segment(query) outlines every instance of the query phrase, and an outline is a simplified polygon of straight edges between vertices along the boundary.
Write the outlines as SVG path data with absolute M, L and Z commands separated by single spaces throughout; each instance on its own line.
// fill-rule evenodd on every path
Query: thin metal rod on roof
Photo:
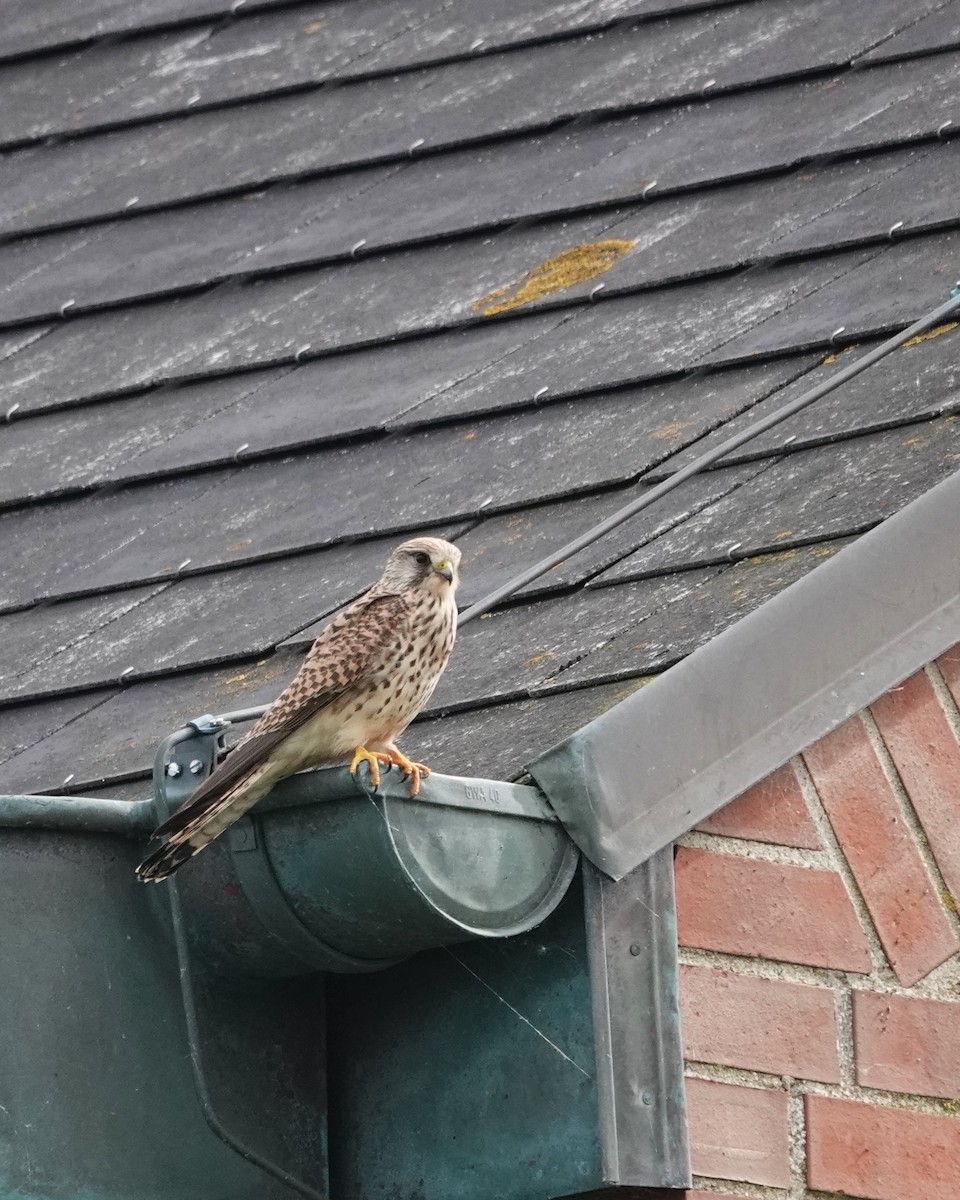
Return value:
M 667 479 L 559 549 L 502 585 L 460 614 L 458 625 L 462 625 L 478 617 L 626 521 L 726 455 L 805 408 L 877 362 L 907 341 L 931 328 L 946 317 L 960 310 L 960 283 L 952 291 L 948 300 L 898 334 L 888 339 L 840 371 L 830 379 L 815 386 L 768 416 L 757 421 L 677 471 Z
M 875 363 L 912 338 L 928 330 L 946 317 L 960 311 L 960 282 L 946 301 L 898 334 L 888 339 L 840 371 L 829 380 L 815 386 L 796 399 L 705 453 L 635 500 L 498 588 L 459 615 L 458 626 L 478 617 L 618 526 L 721 458 L 805 408 Z M 198 718 L 193 724 L 209 724 L 216 725 L 241 723 L 259 718 L 269 706 L 259 706 L 211 717 Z

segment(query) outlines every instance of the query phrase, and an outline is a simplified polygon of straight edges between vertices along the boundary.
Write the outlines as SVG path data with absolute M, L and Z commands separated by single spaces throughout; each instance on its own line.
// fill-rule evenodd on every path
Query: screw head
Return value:
M 196 775 L 202 772 L 203 768 L 203 762 L 199 759 L 195 759 L 190 762 L 189 767 L 190 772 Z
M 652 1105 L 654 1100 L 653 1094 L 648 1091 L 643 1093 L 641 1098 L 644 1105 Z
M 170 762 L 166 769 L 166 774 L 170 777 L 177 778 L 182 772 L 182 767 L 176 762 Z
M 635 957 L 639 956 L 641 952 L 641 947 L 638 943 L 634 943 L 630 945 L 629 950 L 630 954 Z

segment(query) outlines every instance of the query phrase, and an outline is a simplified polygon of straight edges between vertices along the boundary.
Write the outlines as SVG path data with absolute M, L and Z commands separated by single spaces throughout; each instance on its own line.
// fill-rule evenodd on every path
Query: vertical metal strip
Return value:
M 325 1195 L 254 1149 L 229 1130 L 215 1109 L 206 1078 L 189 944 L 177 879 L 171 876 L 165 883 L 170 903 L 172 924 L 179 968 L 180 982 L 189 1053 L 197 1096 L 203 1116 L 212 1132 L 241 1157 L 307 1200 L 329 1200 Z M 179 804 L 171 803 L 170 782 L 178 784 L 177 793 L 192 791 L 212 770 L 217 758 L 217 734 L 199 732 L 195 725 L 190 725 L 166 738 L 158 748 L 154 765 L 155 804 L 160 822 L 165 820 Z M 174 776 L 167 773 L 173 752 L 177 747 L 187 764 L 188 774 L 185 779 L 182 762 Z M 189 763 L 200 762 L 200 769 L 193 772 Z M 177 794 L 177 802 L 183 803 L 182 795 Z
M 585 906 L 593 1005 L 601 1143 L 605 1181 L 615 1185 L 683 1189 L 691 1184 L 683 1079 L 672 847 L 666 847 L 617 883 L 584 861 Z

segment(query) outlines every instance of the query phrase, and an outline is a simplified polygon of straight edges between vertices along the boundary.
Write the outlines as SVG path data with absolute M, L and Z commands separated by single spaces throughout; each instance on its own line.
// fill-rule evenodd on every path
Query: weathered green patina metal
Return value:
M 37 804 L 38 821 L 24 822 L 23 797 L 10 804 L 0 797 L 0 964 L 4 1018 L 0 1023 L 0 1197 L 30 1200 L 287 1200 L 293 1194 L 224 1145 L 204 1123 L 191 1075 L 176 954 L 170 936 L 166 897 L 138 884 L 133 871 L 143 848 L 130 838 L 130 807 L 104 800 L 95 807 L 62 798 Z M 320 1120 L 325 1110 L 322 999 L 314 979 L 306 979 L 293 990 L 285 983 L 258 981 L 216 990 L 216 1030 L 206 1044 L 232 1060 L 233 1077 L 220 1073 L 214 1086 L 234 1129 L 266 1155 L 323 1182 L 326 1158 Z M 298 1062 L 299 1112 L 283 1102 L 284 1062 Z M 67 828 L 47 828 L 60 808 Z M 117 805 L 115 818 L 98 806 Z M 249 1112 L 249 1096 L 256 1096 L 257 1112 Z M 261 1120 L 264 1112 L 279 1114 L 279 1119 Z
M 575 875 L 578 853 L 537 788 L 432 775 L 415 801 L 401 777 L 387 775 L 376 792 L 338 768 L 293 777 L 174 878 L 157 888 L 138 885 L 132 870 L 145 832 L 185 801 L 215 764 L 224 721 L 204 716 L 168 738 L 157 752 L 154 799 L 135 803 L 53 797 L 0 797 L 0 898 L 8 915 L 0 965 L 16 983 L 0 1043 L 0 1194 L 35 1200 L 271 1200 L 298 1195 L 313 1200 L 544 1200 L 636 1186 L 684 1187 L 689 1180 L 684 1129 L 671 871 L 667 852 L 616 884 L 588 868 L 583 886 Z
M 283 781 L 258 808 L 203 854 L 207 869 L 181 871 L 181 888 L 197 941 L 205 941 L 223 969 L 265 976 L 298 975 L 310 970 L 365 971 L 382 968 L 424 949 L 480 937 L 510 937 L 541 923 L 558 904 L 573 878 L 579 854 L 537 788 L 430 774 L 416 799 L 410 799 L 408 782 L 397 772 L 385 773 L 376 792 L 341 767 L 302 774 Z M 154 775 L 159 818 L 174 809 L 188 786 L 196 787 L 213 765 L 219 728 L 200 721 L 187 736 L 175 735 L 159 749 Z
M 38 829 L 100 833 L 113 833 L 130 838 L 141 838 L 149 833 L 155 822 L 155 808 L 152 800 L 128 802 L 90 797 L 67 798 L 56 796 L 30 795 L 0 795 L 0 828 Z
M 600 1194 L 640 1196 L 639 1188 L 684 1188 L 690 1185 L 677 1005 L 676 941 L 671 853 L 665 852 L 617 884 L 587 866 L 556 911 L 535 931 L 504 941 L 474 942 L 421 955 L 378 977 L 339 976 L 328 979 L 330 1044 L 331 1186 L 335 1200 L 542 1200 Z

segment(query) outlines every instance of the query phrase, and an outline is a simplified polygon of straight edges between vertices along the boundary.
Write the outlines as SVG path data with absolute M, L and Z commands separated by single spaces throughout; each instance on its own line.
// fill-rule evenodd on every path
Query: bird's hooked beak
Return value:
M 447 560 L 442 560 L 435 564 L 434 568 L 437 573 L 449 583 L 453 583 L 454 573 L 454 568 Z

